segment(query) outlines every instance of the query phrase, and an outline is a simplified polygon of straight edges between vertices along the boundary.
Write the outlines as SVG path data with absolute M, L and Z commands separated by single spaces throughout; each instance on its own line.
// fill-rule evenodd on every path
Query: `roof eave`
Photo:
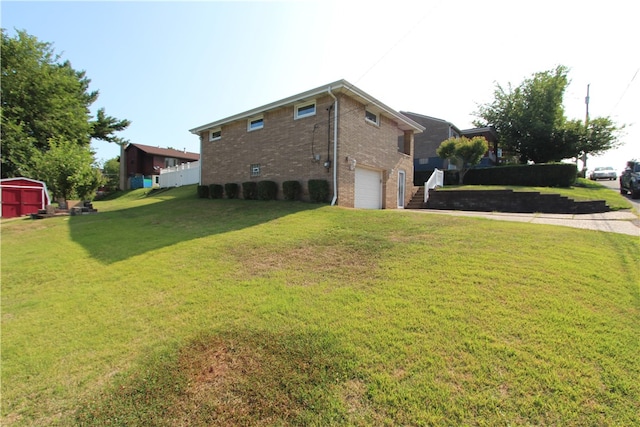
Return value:
M 358 89 L 343 79 L 278 101 L 219 120 L 194 128 L 189 131 L 193 134 L 198 135 L 203 131 L 216 128 L 228 123 L 258 115 L 274 109 L 302 102 L 316 96 L 326 93 L 329 89 L 333 92 L 348 91 L 355 95 L 365 104 L 373 104 L 386 115 L 393 118 L 398 122 L 400 129 L 405 130 L 412 130 L 417 133 L 422 132 L 425 128 L 411 119 L 392 109 L 374 98 Z

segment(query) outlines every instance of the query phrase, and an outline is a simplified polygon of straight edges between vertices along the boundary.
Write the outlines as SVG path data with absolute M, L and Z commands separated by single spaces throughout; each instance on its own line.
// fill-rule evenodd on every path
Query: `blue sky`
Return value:
M 560 64 L 569 66 L 571 83 L 565 95 L 566 117 L 584 119 L 586 87 L 590 84 L 590 117 L 607 116 L 628 126 L 622 138 L 625 147 L 589 162 L 589 166 L 610 165 L 622 170 L 627 159 L 640 157 L 640 87 L 638 45 L 640 34 L 634 3 L 626 0 L 513 2 L 500 0 L 322 1 L 198 2 L 1 2 L 1 24 L 12 36 L 16 27 L 54 45 L 55 50 L 92 80 L 91 89 L 101 91 L 93 109 L 104 107 L 108 114 L 133 121 L 131 126 L 120 135 L 134 143 L 199 151 L 199 140 L 187 130 L 344 78 L 396 110 L 410 111 L 447 120 L 462 129 L 471 127 L 477 105 L 492 101 L 495 83 L 517 85 L 537 71 L 549 70 Z M 119 148 L 103 141 L 92 144 L 100 161 L 118 156 Z

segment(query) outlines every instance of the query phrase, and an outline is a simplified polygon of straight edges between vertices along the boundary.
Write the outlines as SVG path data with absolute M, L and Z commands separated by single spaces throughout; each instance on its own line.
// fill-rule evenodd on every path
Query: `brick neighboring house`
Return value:
M 282 182 L 290 180 L 299 180 L 303 189 L 302 200 L 309 200 L 308 181 L 312 179 L 323 179 L 329 182 L 331 203 L 346 207 L 367 208 L 402 208 L 411 200 L 413 186 L 413 148 L 414 134 L 422 131 L 423 127 L 344 80 L 335 82 L 223 119 L 194 128 L 189 131 L 201 138 L 201 184 L 205 185 L 267 180 L 274 181 L 280 186 L 278 198 L 282 197 Z M 403 142 L 398 144 L 399 136 Z
M 463 137 L 472 138 L 476 136 L 482 136 L 486 138 L 490 147 L 484 158 L 480 162 L 481 167 L 494 165 L 498 162 L 495 154 L 497 150 L 497 135 L 494 128 L 490 127 L 476 128 L 461 130 L 453 124 L 445 120 L 415 113 L 402 111 L 402 114 L 423 126 L 425 130 L 414 138 L 414 177 L 415 185 L 422 186 L 436 168 L 441 170 L 456 169 L 448 160 L 441 159 L 436 153 L 437 149 L 444 140 L 453 137 Z
M 139 179 L 151 180 L 151 186 L 157 186 L 158 177 L 160 173 L 160 169 L 175 166 L 184 163 L 197 162 L 201 156 L 197 153 L 163 148 L 131 143 L 124 150 L 124 156 L 125 162 L 123 170 L 126 178 L 126 183 L 121 183 L 121 188 L 131 189 L 132 188 L 141 188 L 136 184 Z

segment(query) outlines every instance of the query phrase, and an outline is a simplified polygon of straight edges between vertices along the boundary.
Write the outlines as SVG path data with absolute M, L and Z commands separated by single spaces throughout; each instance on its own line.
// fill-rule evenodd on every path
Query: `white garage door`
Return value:
M 355 168 L 355 208 L 372 209 L 382 209 L 382 195 L 381 172 L 362 168 Z

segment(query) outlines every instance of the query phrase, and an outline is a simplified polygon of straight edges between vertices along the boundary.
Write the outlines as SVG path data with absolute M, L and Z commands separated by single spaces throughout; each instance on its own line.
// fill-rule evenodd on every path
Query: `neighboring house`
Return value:
M 452 137 L 463 137 L 472 138 L 476 136 L 484 136 L 489 143 L 490 148 L 484 158 L 481 160 L 480 165 L 484 166 L 488 166 L 496 164 L 496 158 L 494 154 L 497 148 L 497 136 L 494 129 L 490 127 L 461 130 L 451 123 L 445 120 L 410 112 L 402 112 L 402 114 L 425 128 L 423 132 L 415 137 L 414 144 L 414 171 L 415 185 L 422 185 L 433 171 L 437 168 L 441 170 L 453 169 L 457 168 L 450 161 L 440 158 L 437 154 L 437 150 L 441 143 L 445 140 Z M 399 138 L 399 145 L 403 143 Z
M 194 153 L 172 149 L 168 149 L 138 144 L 129 144 L 124 150 L 125 165 L 124 166 L 124 172 L 127 179 L 127 189 L 157 186 L 161 169 L 176 166 L 184 163 L 197 162 L 201 156 L 197 153 Z
M 411 199 L 413 186 L 413 148 L 414 134 L 422 132 L 423 127 L 344 80 L 340 80 L 285 99 L 191 129 L 192 133 L 201 137 L 201 184 L 205 185 L 267 180 L 274 181 L 279 185 L 279 197 L 282 197 L 282 183 L 291 180 L 299 181 L 303 189 L 302 199 L 309 200 L 308 180 L 321 179 L 330 182 L 330 203 L 348 207 L 380 209 L 404 207 Z M 398 150 L 398 136 L 404 139 Z

